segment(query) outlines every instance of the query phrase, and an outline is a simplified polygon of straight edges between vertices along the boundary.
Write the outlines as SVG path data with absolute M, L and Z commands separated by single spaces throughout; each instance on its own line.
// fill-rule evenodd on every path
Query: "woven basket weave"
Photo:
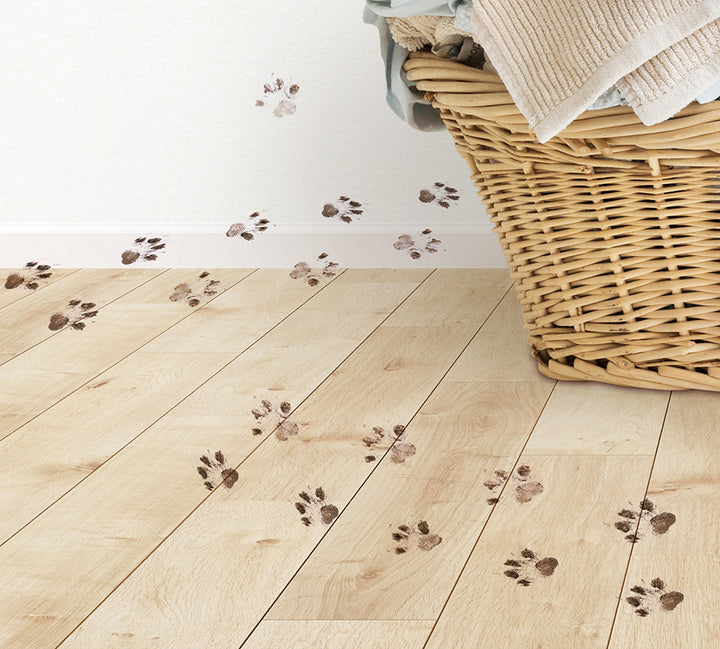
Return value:
M 585 112 L 558 136 L 541 145 L 497 76 L 419 51 L 406 60 L 405 72 L 439 109 L 461 155 L 467 160 L 507 259 L 523 310 L 533 352 L 541 373 L 556 379 L 595 381 L 643 388 L 720 390 L 720 103 L 692 104 L 670 120 L 654 126 L 644 126 L 628 106 Z

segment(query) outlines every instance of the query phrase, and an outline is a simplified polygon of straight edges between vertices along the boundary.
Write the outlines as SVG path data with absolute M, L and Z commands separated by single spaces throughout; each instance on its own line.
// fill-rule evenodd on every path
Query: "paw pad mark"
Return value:
M 10 273 L 7 277 L 4 286 L 5 289 L 13 289 L 22 286 L 31 290 L 36 290 L 40 285 L 39 280 L 45 280 L 51 277 L 50 266 L 45 264 L 37 264 L 39 262 L 31 261 L 26 263 L 25 267 L 21 271 Z
M 201 464 L 196 467 L 198 473 L 204 481 L 202 485 L 211 491 L 217 486 L 222 483 L 228 489 L 232 488 L 238 480 L 239 476 L 236 470 L 228 464 L 222 451 L 218 450 L 213 454 L 209 453 L 200 457 L 199 460 Z
M 352 222 L 353 218 L 357 219 L 357 217 L 363 214 L 362 203 L 356 200 L 352 200 L 347 196 L 340 196 L 335 203 L 326 203 L 323 207 L 322 212 L 322 216 L 326 218 L 336 218 L 343 222 L 348 223 Z
M 139 260 L 148 261 L 155 261 L 159 252 L 164 252 L 166 244 L 162 242 L 162 238 L 158 237 L 149 238 L 145 237 L 139 237 L 134 240 L 133 245 L 122 253 L 121 258 L 122 264 L 129 265 L 134 263 Z
M 330 278 L 335 276 L 339 267 L 338 263 L 331 261 L 325 261 L 329 255 L 324 252 L 318 256 L 316 261 L 321 263 L 324 267 L 317 269 L 311 268 L 307 262 L 301 261 L 296 264 L 290 274 L 291 279 L 304 279 L 305 283 L 312 287 L 317 286 L 320 282 L 321 278 Z
M 520 553 L 520 559 L 510 558 L 506 560 L 504 565 L 509 568 L 503 571 L 503 575 L 516 581 L 519 586 L 529 586 L 537 576 L 546 577 L 553 575 L 559 564 L 558 560 L 553 557 L 546 557 L 538 560 L 536 553 L 528 548 L 524 548 Z
M 426 520 L 420 520 L 415 525 L 405 524 L 399 525 L 391 534 L 392 538 L 396 543 L 394 550 L 395 554 L 406 554 L 413 546 L 412 542 L 415 541 L 414 545 L 421 550 L 426 552 L 431 550 L 442 542 L 442 537 L 436 534 L 431 533 L 429 525 Z
M 650 582 L 650 586 L 636 585 L 630 588 L 630 594 L 624 599 L 628 604 L 634 608 L 635 614 L 641 617 L 646 617 L 655 609 L 659 607 L 661 610 L 669 612 L 674 610 L 685 598 L 682 592 L 667 589 L 665 582 L 661 578 L 657 577 Z
M 318 520 L 325 525 L 329 525 L 336 519 L 339 514 L 338 508 L 334 505 L 327 502 L 325 491 L 321 486 L 315 489 L 313 495 L 307 491 L 303 491 L 298 494 L 301 500 L 294 504 L 296 509 L 301 515 L 301 522 L 306 526 L 312 525 Z
M 258 423 L 269 417 L 271 422 L 271 426 L 275 429 L 275 438 L 281 441 L 286 441 L 291 437 L 299 434 L 299 426 L 294 422 L 287 418 L 292 409 L 291 404 L 286 401 L 282 401 L 278 406 L 274 406 L 268 399 L 263 399 L 258 407 L 252 409 L 251 413 Z M 264 431 L 261 427 L 255 427 L 251 430 L 253 435 L 262 435 Z
M 424 229 L 417 238 L 420 242 L 416 242 L 415 238 L 408 234 L 403 234 L 399 236 L 397 241 L 393 245 L 394 249 L 407 251 L 409 255 L 412 259 L 420 259 L 425 252 L 430 254 L 438 252 L 441 240 L 434 238 L 430 229 Z
M 616 514 L 620 518 L 614 524 L 615 529 L 625 534 L 625 539 L 632 543 L 636 543 L 650 532 L 656 535 L 666 534 L 672 525 L 676 522 L 677 518 L 675 514 L 670 512 L 659 512 L 654 503 L 648 499 L 643 499 L 638 510 L 623 509 Z
M 431 189 L 421 189 L 419 196 L 419 201 L 428 204 L 436 204 L 446 209 L 459 200 L 459 192 L 456 188 L 450 187 L 441 182 L 435 182 Z

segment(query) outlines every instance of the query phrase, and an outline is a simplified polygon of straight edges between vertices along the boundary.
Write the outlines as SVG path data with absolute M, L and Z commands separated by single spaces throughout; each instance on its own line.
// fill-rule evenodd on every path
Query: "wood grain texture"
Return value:
M 382 291 L 364 303 L 364 316 L 358 311 L 351 322 L 331 302 L 329 311 L 296 311 L 251 348 L 95 472 L 42 515 L 0 548 L 0 571 L 6 583 L 20 583 L 13 599 L 0 601 L 0 637 L 6 646 L 43 647 L 59 642 L 133 570 L 209 494 L 195 468 L 201 455 L 221 449 L 231 466 L 237 465 L 258 446 L 259 438 L 250 431 L 258 423 L 250 411 L 264 398 L 299 403 L 418 285 L 418 281 L 396 282 L 393 291 Z M 268 438 L 267 458 L 260 466 L 260 486 L 264 481 L 266 468 L 281 454 L 303 446 L 297 437 L 286 443 Z M 337 295 L 355 291 L 356 297 L 367 296 L 367 286 L 347 281 L 341 284 L 344 275 L 320 292 L 335 290 Z M 313 329 L 315 345 L 294 350 L 295 331 Z M 233 489 L 219 488 L 215 493 L 249 493 L 243 481 Z M 214 555 L 209 574 L 226 569 Z M 241 534 L 232 543 L 244 541 Z M 135 642 L 144 643 L 141 633 Z M 230 601 L 219 592 L 221 601 Z M 62 616 L 52 613 L 62 608 Z
M 33 281 L 33 277 L 27 273 L 26 269 L 0 269 L 0 310 L 21 300 L 25 299 L 54 284 L 60 280 L 78 272 L 78 269 L 63 269 L 53 268 L 46 272 L 52 273 L 50 277 L 37 280 L 38 287 L 35 290 L 27 288 L 27 280 Z M 23 283 L 12 289 L 8 289 L 5 285 L 10 275 L 19 274 L 23 279 Z M 11 285 L 15 283 L 11 280 Z
M 674 647 L 715 647 L 720 636 L 720 593 L 714 589 L 720 575 L 720 564 L 717 553 L 717 542 L 720 519 L 717 502 L 720 479 L 717 470 L 720 453 L 720 438 L 717 433 L 720 416 L 720 404 L 713 394 L 701 392 L 672 394 L 647 496 L 655 504 L 654 514 L 673 513 L 677 521 L 663 534 L 656 534 L 649 526 L 645 538 L 634 547 L 626 581 L 621 593 L 617 618 L 609 647 L 615 649 L 636 646 L 670 649 Z M 665 610 L 659 600 L 659 595 L 675 591 L 682 593 L 685 599 L 673 610 Z M 627 603 L 626 598 L 639 595 L 630 591 L 635 585 L 647 588 L 650 594 L 643 598 L 639 608 Z M 659 592 L 650 584 L 654 578 L 661 578 L 666 586 Z M 634 612 L 641 607 L 650 613 L 642 618 Z
M 315 620 L 311 621 L 263 621 L 243 645 L 241 649 L 276 649 L 280 647 L 287 649 L 369 649 L 421 649 L 432 627 L 432 623 L 420 620 L 384 621 L 350 621 Z
M 477 310 L 475 326 L 404 326 L 383 324 L 290 416 L 300 426 L 300 433 L 286 442 L 268 438 L 238 469 L 239 479 L 235 489 L 216 489 L 190 517 L 62 644 L 63 648 L 96 646 L 114 633 L 134 633 L 132 646 L 144 646 L 150 636 L 158 636 L 169 646 L 180 644 L 196 627 L 213 628 L 213 635 L 204 642 L 207 647 L 239 646 L 327 529 L 316 510 L 306 527 L 295 504 L 301 492 L 323 487 L 326 503 L 342 510 L 370 472 L 362 437 L 374 426 L 390 427 L 410 420 L 493 307 L 490 295 L 485 307 Z M 445 300 L 445 284 L 433 274 L 395 313 L 399 313 L 416 299 L 433 304 L 436 311 L 454 308 L 454 300 Z M 215 448 L 229 446 L 238 438 L 236 425 L 233 431 L 217 429 Z M 175 488 L 176 498 L 184 491 L 180 484 Z M 500 288 L 494 298 L 496 303 L 504 291 Z M 261 387 L 266 378 L 255 377 Z M 191 579 L 186 569 L 192 565 Z

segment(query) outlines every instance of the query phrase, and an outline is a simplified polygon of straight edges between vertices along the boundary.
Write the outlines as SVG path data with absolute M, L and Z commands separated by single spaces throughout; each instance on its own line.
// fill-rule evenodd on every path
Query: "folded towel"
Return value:
M 405 18 L 393 17 L 386 18 L 393 39 L 404 48 L 411 52 L 419 50 L 428 45 L 434 46 L 442 42 L 452 35 L 460 34 L 472 38 L 472 34 L 456 28 L 452 17 L 424 15 Z
M 669 117 L 680 108 L 684 97 L 685 104 L 720 75 L 720 66 L 716 50 L 720 39 L 711 43 L 714 21 L 720 20 L 720 2 L 716 0 L 473 0 L 474 39 L 482 44 L 519 108 L 534 129 L 539 140 L 545 142 L 560 131 L 593 103 L 598 96 L 615 84 L 641 117 L 652 123 Z

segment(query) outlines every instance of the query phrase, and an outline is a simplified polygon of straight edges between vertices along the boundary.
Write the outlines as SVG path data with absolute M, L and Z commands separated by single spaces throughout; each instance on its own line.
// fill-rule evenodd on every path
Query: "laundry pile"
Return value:
M 653 125 L 669 118 L 693 101 L 706 103 L 720 97 L 720 0 L 446 0 L 366 0 L 363 20 L 378 27 L 386 73 L 388 105 L 412 126 L 425 131 L 445 128 L 438 114 L 406 77 L 401 67 L 410 52 L 423 49 L 465 64 L 497 73 L 541 142 L 551 139 L 586 110 L 629 104 L 644 124 Z

